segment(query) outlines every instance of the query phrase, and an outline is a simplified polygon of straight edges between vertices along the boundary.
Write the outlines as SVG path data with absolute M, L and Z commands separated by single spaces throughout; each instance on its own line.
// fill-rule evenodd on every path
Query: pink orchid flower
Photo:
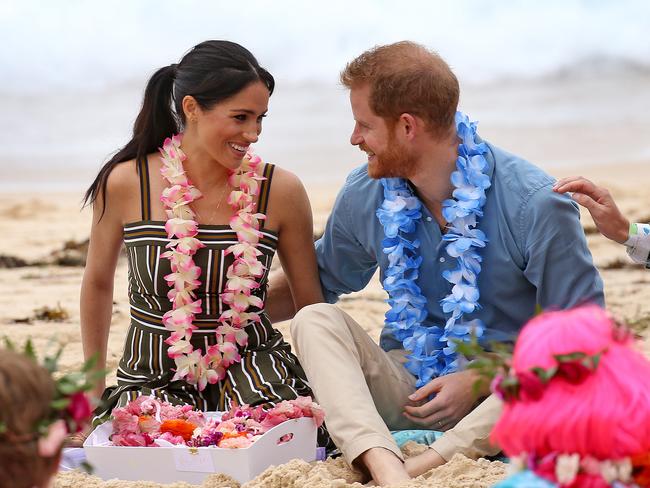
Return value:
M 250 147 L 249 150 L 246 155 L 247 160 L 249 165 L 254 168 L 254 167 L 258 166 L 261 162 L 262 161 L 260 157 L 251 151 Z
M 244 192 L 240 190 L 235 190 L 230 193 L 227 200 L 228 204 L 234 207 L 239 208 L 243 208 L 250 205 L 254 203 L 253 197 L 251 194 Z
M 258 259 L 251 260 L 240 258 L 236 259 L 232 266 L 233 274 L 239 276 L 248 276 L 256 278 L 263 275 L 266 268 Z M 259 285 L 254 288 L 260 287 Z
M 257 243 L 262 236 L 262 233 L 248 223 L 242 220 L 239 215 L 231 218 L 230 223 L 231 228 L 237 233 L 237 236 L 240 241 L 250 242 L 253 243 Z
M 163 189 L 160 199 L 165 206 L 169 208 L 173 208 L 180 201 L 185 201 L 184 195 L 187 191 L 188 185 L 175 184 L 175 185 Z
M 241 361 L 241 357 L 238 349 L 233 343 L 229 342 L 220 345 L 220 349 L 222 354 L 222 363 L 225 368 L 229 367 L 232 364 L 237 363 Z
M 193 265 L 193 261 L 190 266 L 178 265 L 176 271 L 164 277 L 169 286 L 173 286 L 178 290 L 183 290 L 187 288 L 194 289 L 198 287 L 201 283 L 198 279 L 202 270 L 197 266 Z
M 167 298 L 172 302 L 173 302 L 174 308 L 179 308 L 184 306 L 196 300 L 196 294 L 191 290 L 186 289 L 180 290 L 176 290 L 175 288 L 171 288 L 167 294 Z
M 165 342 L 169 344 L 170 346 L 167 351 L 169 357 L 173 359 L 180 359 L 187 356 L 194 352 L 192 344 L 188 341 L 184 339 L 174 341 L 170 345 L 169 338 Z
M 187 185 L 188 181 L 184 170 L 183 169 L 182 165 L 169 164 L 167 163 L 162 165 L 161 172 L 162 176 L 167 180 L 173 184 L 183 184 Z M 166 161 L 166 155 L 163 155 L 163 161 Z
M 176 372 L 172 380 L 172 381 L 184 379 L 187 376 L 194 375 L 201 357 L 201 350 L 197 349 L 184 354 L 179 355 L 173 358 L 175 362 Z
M 171 246 L 171 244 L 175 244 L 175 241 L 173 241 L 165 247 L 171 248 L 172 249 L 161 254 L 161 257 L 169 260 L 172 267 L 172 271 L 176 271 L 179 263 L 186 266 L 192 261 L 192 256 L 178 251 Z
M 235 258 L 241 258 L 248 261 L 258 261 L 255 259 L 263 253 L 256 248 L 256 247 L 247 242 L 242 242 L 227 248 L 224 254 L 227 255 L 232 253 Z
M 224 311 L 221 315 L 218 320 L 222 322 L 229 322 L 233 326 L 238 329 L 242 328 L 252 323 L 257 323 L 261 321 L 261 318 L 259 314 L 252 312 L 239 312 L 233 309 L 229 309 Z M 232 342 L 230 339 L 228 342 Z
M 193 237 L 185 237 L 176 240 L 176 248 L 178 252 L 193 255 L 198 249 L 206 247 L 200 240 Z
M 167 220 L 165 225 L 165 229 L 167 232 L 169 238 L 176 236 L 177 238 L 190 237 L 194 237 L 198 232 L 198 224 L 193 220 L 187 220 L 176 218 Z
M 251 290 L 259 288 L 259 283 L 252 279 L 245 276 L 241 276 L 235 273 L 231 266 L 228 270 L 226 275 L 227 277 L 226 290 L 233 292 L 241 292 L 249 294 Z
M 245 346 L 248 341 L 248 336 L 246 332 L 242 329 L 237 328 L 227 324 L 224 324 L 216 329 L 217 336 L 221 338 L 225 342 L 238 344 L 240 346 Z
M 258 297 L 254 295 L 247 295 L 244 293 L 239 293 L 225 292 L 220 295 L 223 302 L 229 305 L 233 308 L 238 312 L 245 312 L 248 308 L 250 306 L 261 308 L 263 305 L 263 301 Z

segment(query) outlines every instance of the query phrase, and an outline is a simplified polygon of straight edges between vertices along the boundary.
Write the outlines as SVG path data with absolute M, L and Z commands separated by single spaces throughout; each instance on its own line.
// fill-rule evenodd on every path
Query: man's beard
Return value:
M 375 161 L 368 165 L 368 175 L 372 178 L 376 179 L 383 178 L 410 178 L 414 173 L 417 165 L 417 161 L 413 154 L 408 151 L 406 147 L 398 142 L 392 133 L 386 150 L 381 153 L 375 153 Z M 360 149 L 365 150 L 363 144 Z

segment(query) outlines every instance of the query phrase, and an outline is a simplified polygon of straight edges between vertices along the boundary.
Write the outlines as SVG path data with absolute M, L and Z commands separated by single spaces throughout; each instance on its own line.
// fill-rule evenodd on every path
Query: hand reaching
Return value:
M 561 179 L 553 186 L 553 190 L 559 193 L 572 192 L 572 198 L 579 204 L 585 207 L 590 213 L 599 232 L 608 238 L 622 244 L 629 238 L 629 222 L 620 211 L 610 193 L 607 189 L 599 187 L 589 180 L 580 176 L 574 176 Z

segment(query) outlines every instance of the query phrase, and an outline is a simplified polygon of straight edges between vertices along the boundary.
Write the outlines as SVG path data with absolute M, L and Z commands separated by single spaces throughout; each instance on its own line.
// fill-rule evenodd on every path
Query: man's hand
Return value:
M 622 244 L 629 238 L 629 221 L 622 215 L 610 193 L 607 189 L 599 187 L 589 180 L 580 176 L 574 176 L 561 179 L 553 186 L 553 190 L 559 193 L 572 192 L 572 198 L 579 204 L 585 207 L 590 213 L 599 232 L 608 238 Z
M 445 431 L 453 427 L 473 409 L 479 396 L 487 392 L 488 386 L 484 384 L 482 390 L 476 391 L 474 386 L 479 377 L 478 373 L 472 369 L 437 377 L 408 397 L 415 404 L 425 401 L 420 406 L 404 405 L 404 415 L 412 421 L 434 430 Z M 432 394 L 436 394 L 434 398 L 428 401 L 427 400 Z

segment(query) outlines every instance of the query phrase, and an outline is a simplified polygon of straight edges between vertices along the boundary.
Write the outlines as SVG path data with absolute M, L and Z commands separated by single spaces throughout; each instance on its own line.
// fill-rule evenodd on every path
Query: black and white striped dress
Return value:
M 104 392 L 102 405 L 97 410 L 96 422 L 104 421 L 114 408 L 123 406 L 140 395 L 152 395 L 175 404 L 190 404 L 203 411 L 228 410 L 233 403 L 269 406 L 284 399 L 293 399 L 300 395 L 311 395 L 304 372 L 279 331 L 273 328 L 264 310 L 259 311 L 262 322 L 245 327 L 249 338 L 248 345 L 240 350 L 242 362 L 231 365 L 224 380 L 201 391 L 183 381 L 172 381 L 174 362 L 167 355 L 167 346 L 164 342 L 171 334 L 162 324 L 163 314 L 172 308 L 167 295 L 169 288 L 163 277 L 171 272 L 169 260 L 160 257 L 169 241 L 164 226 L 165 222 L 151 220 L 150 193 L 147 164 L 144 160 L 139 165 L 141 186 L 142 220 L 124 226 L 124 238 L 128 259 L 128 286 L 131 310 L 131 321 L 117 373 L 117 386 L 110 387 Z M 208 347 L 216 342 L 215 329 L 219 324 L 216 320 L 225 309 L 219 297 L 225 283 L 226 271 L 232 262 L 232 255 L 224 256 L 224 251 L 231 245 L 237 243 L 237 236 L 228 225 L 200 225 L 197 237 L 206 247 L 198 250 L 193 259 L 201 269 L 201 287 L 195 291 L 202 302 L 202 313 L 196 316 L 195 324 L 199 327 L 193 334 L 191 341 L 195 349 L 200 348 L 205 352 Z M 260 287 L 253 292 L 265 301 L 268 272 L 277 247 L 278 237 L 276 233 L 262 228 L 263 237 L 257 248 L 263 253 L 259 258 L 267 270 L 260 280 Z M 261 183 L 257 211 L 266 213 L 274 165 L 266 164 L 263 174 L 267 179 Z

